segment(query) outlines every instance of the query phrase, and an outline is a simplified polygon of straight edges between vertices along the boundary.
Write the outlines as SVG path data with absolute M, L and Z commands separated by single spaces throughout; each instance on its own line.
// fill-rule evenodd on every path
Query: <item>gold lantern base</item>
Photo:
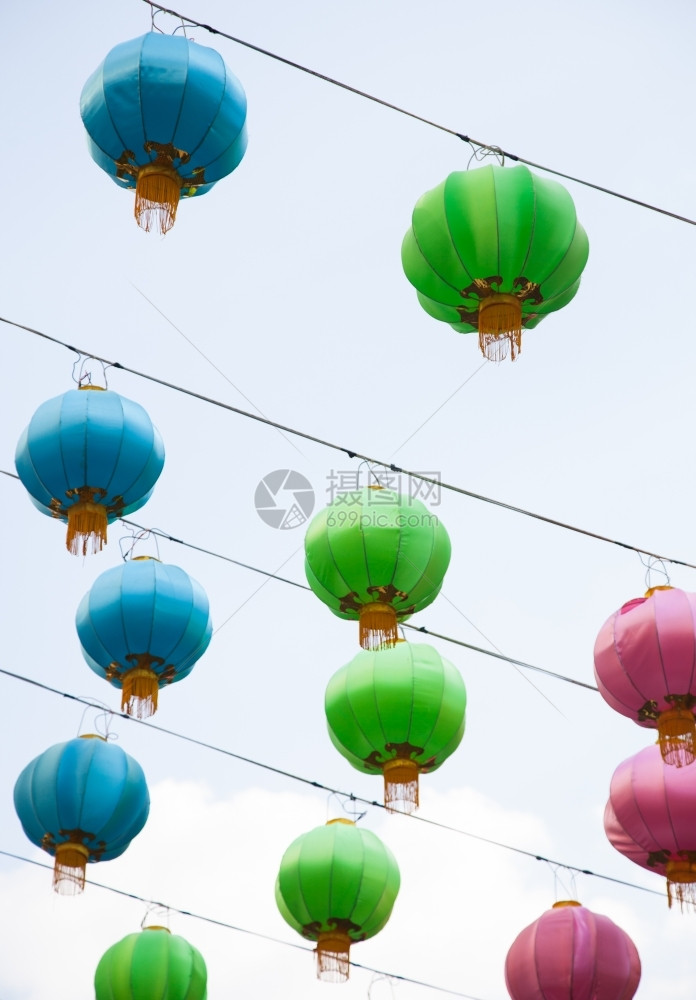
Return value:
M 105 506 L 82 498 L 83 492 L 91 494 L 95 492 L 87 486 L 78 491 L 81 496 L 79 500 L 67 508 L 67 514 L 68 524 L 66 542 L 67 549 L 74 555 L 86 555 L 91 542 L 91 552 L 95 554 L 101 551 L 107 540 L 108 514 Z
M 81 843 L 66 842 L 56 845 L 53 881 L 54 890 L 61 895 L 77 895 L 84 890 L 86 875 L 86 867 L 89 856 L 89 850 Z
M 683 852 L 687 857 L 668 860 L 666 864 L 667 886 L 668 905 L 671 909 L 675 898 L 678 902 L 683 913 L 685 908 L 696 910 L 696 852 Z
M 513 362 L 521 351 L 522 320 L 520 299 L 515 295 L 500 293 L 493 293 L 480 300 L 478 318 L 479 348 L 486 359 L 497 363 L 503 361 L 509 354 Z
M 683 707 L 677 707 L 660 713 L 657 720 L 658 740 L 662 757 L 666 764 L 678 767 L 686 766 L 692 764 L 696 758 L 696 721 L 693 713 L 690 709 Z
M 348 934 L 340 931 L 320 932 L 317 941 L 317 947 L 315 952 L 317 961 L 317 978 L 323 981 L 336 983 L 348 981 L 349 971 L 350 966 L 349 955 L 351 940 Z
M 138 225 L 148 233 L 153 229 L 164 235 L 174 226 L 181 189 L 181 178 L 174 168 L 157 162 L 144 165 L 139 170 L 137 176 L 134 214 Z
M 419 764 L 413 760 L 401 758 L 396 758 L 386 762 L 383 766 L 384 784 L 384 798 L 386 811 L 410 814 L 419 807 Z
M 377 649 L 382 647 L 395 645 L 398 637 L 398 626 L 396 610 L 390 605 L 382 602 L 373 602 L 361 606 L 359 613 L 359 638 L 360 646 L 364 649 Z
M 156 673 L 147 667 L 136 667 L 122 675 L 122 692 L 121 707 L 124 712 L 133 717 L 140 719 L 150 718 L 156 712 L 158 703 L 159 679 Z

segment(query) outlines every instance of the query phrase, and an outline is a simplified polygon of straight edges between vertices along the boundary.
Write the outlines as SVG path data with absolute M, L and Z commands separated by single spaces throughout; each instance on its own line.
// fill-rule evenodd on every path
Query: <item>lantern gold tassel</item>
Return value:
M 409 814 L 419 807 L 419 767 L 416 761 L 402 758 L 396 758 L 385 762 L 383 767 L 384 783 L 384 800 L 387 811 Z
M 396 612 L 391 605 L 380 602 L 364 604 L 359 613 L 359 638 L 360 646 L 364 649 L 377 649 L 383 646 L 395 646 L 398 637 Z
M 148 718 L 156 712 L 158 700 L 159 682 L 158 676 L 149 668 L 137 667 L 122 675 L 122 692 L 121 709 L 129 715 L 141 719 Z
M 85 875 L 89 852 L 82 843 L 66 842 L 56 845 L 53 884 L 54 890 L 61 895 L 76 895 L 83 891 L 85 884 Z
M 478 325 L 480 351 L 490 361 L 499 362 L 505 359 L 510 351 L 512 362 L 521 351 L 522 320 L 520 300 L 515 295 L 495 293 L 481 299 L 479 306 Z
M 96 553 L 101 551 L 107 539 L 108 514 L 105 506 L 82 499 L 67 507 L 67 530 L 66 547 L 74 555 L 87 555 L 88 543 L 91 539 L 91 552 Z
M 685 906 L 696 911 L 696 860 L 695 862 L 696 852 L 684 852 L 688 857 L 668 860 L 666 864 L 667 886 L 668 906 L 671 908 L 675 899 L 679 902 L 680 908 L 683 913 Z
M 181 187 L 181 177 L 172 167 L 154 162 L 141 167 L 137 176 L 134 214 L 138 225 L 148 233 L 155 227 L 164 236 L 174 225 Z
M 318 936 L 316 952 L 317 962 L 317 978 L 326 982 L 344 982 L 348 980 L 350 966 L 349 955 L 351 940 L 347 933 L 339 931 L 332 931 L 328 932 L 321 932 Z
M 692 711 L 682 706 L 660 713 L 657 720 L 658 740 L 662 757 L 666 764 L 678 767 L 692 764 L 696 758 L 696 722 Z

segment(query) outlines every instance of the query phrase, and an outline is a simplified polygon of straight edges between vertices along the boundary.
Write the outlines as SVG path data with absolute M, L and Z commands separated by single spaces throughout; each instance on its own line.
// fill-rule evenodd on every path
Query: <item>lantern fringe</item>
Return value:
M 159 678 L 151 669 L 141 667 L 137 667 L 122 675 L 122 692 L 121 709 L 130 716 L 140 719 L 148 718 L 155 714 L 158 704 Z
M 181 178 L 174 168 L 162 164 L 152 163 L 140 168 L 137 175 L 134 213 L 138 225 L 147 232 L 155 229 L 164 236 L 174 225 L 181 188 Z
M 384 646 L 390 647 L 395 645 L 398 638 L 398 625 L 396 611 L 391 605 L 380 602 L 367 603 L 359 610 L 359 638 L 360 646 L 364 649 L 378 649 Z
M 53 881 L 54 890 L 61 895 L 77 895 L 84 890 L 86 874 L 86 866 L 89 856 L 89 851 L 83 844 L 67 842 L 56 845 Z
M 479 348 L 488 361 L 501 362 L 510 354 L 512 362 L 521 351 L 522 322 L 520 301 L 516 296 L 502 293 L 494 293 L 480 300 L 478 320 Z
M 397 812 L 409 815 L 419 807 L 419 768 L 418 763 L 409 759 L 396 758 L 386 762 L 383 767 L 384 783 L 384 797 L 386 810 L 393 813 Z
M 666 764 L 678 767 L 686 766 L 692 764 L 696 758 L 696 721 L 691 710 L 684 708 L 676 708 L 660 713 L 657 720 L 658 738 L 662 758 Z
M 675 899 L 678 901 L 682 914 L 685 908 L 696 911 L 696 860 L 693 852 L 683 852 L 684 857 L 678 858 L 670 858 L 666 864 L 667 886 L 668 905 L 671 909 Z
M 107 541 L 107 535 L 108 517 L 106 507 L 103 505 L 84 500 L 79 500 L 67 508 L 67 526 L 66 548 L 74 555 L 87 555 L 88 545 L 91 540 L 91 550 L 92 554 L 100 552 Z
M 351 940 L 347 933 L 332 931 L 319 933 L 315 952 L 317 961 L 317 978 L 326 982 L 340 983 L 348 980 L 350 966 L 349 955 Z

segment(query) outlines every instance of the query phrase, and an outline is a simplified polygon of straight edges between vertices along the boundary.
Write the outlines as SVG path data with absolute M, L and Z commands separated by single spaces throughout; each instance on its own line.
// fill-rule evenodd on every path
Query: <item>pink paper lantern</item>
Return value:
M 650 589 L 646 596 L 629 601 L 610 617 L 599 632 L 594 649 L 595 674 L 600 693 L 612 708 L 643 726 L 658 729 L 660 749 L 665 762 L 679 767 L 693 762 L 696 755 L 696 723 L 694 717 L 696 702 L 696 595 L 670 586 Z
M 685 904 L 696 906 L 696 768 L 678 769 L 664 766 L 658 747 L 653 744 L 619 765 L 611 780 L 609 797 L 604 816 L 605 832 L 611 844 L 628 859 L 646 869 L 666 876 L 668 901 L 670 908 L 675 897 L 683 908 Z
M 641 974 L 641 964 L 635 945 L 625 932 L 605 916 L 596 914 L 574 901 L 558 902 L 518 935 L 508 953 L 505 965 L 506 986 L 512 1000 L 631 1000 L 637 990 Z

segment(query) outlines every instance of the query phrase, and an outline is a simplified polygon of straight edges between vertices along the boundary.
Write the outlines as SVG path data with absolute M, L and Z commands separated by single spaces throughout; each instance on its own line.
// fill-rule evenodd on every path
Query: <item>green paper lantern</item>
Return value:
M 336 749 L 359 771 L 384 775 L 385 806 L 392 811 L 411 812 L 418 804 L 418 774 L 436 770 L 459 746 L 465 730 L 466 690 L 459 671 L 432 647 L 425 644 L 411 644 L 401 639 L 393 648 L 361 652 L 332 676 L 326 689 L 325 709 L 329 735 Z
M 207 973 L 205 963 L 200 953 L 182 937 L 172 934 L 165 927 L 149 926 L 140 932 L 128 935 L 105 952 L 97 966 L 94 983 L 96 1000 L 207 1000 Z
M 480 349 L 489 360 L 502 361 L 510 351 L 513 361 L 521 349 L 521 330 L 535 327 L 547 314 L 565 306 L 576 294 L 589 251 L 587 235 L 577 220 L 571 195 L 559 183 L 538 177 L 522 164 L 511 168 L 490 165 L 479 169 L 452 173 L 441 184 L 421 197 L 413 212 L 411 227 L 402 244 L 402 263 L 407 278 L 417 289 L 419 302 L 428 314 L 451 325 L 460 333 L 478 331 Z
M 394 856 L 374 833 L 358 827 L 349 819 L 337 818 L 298 837 L 291 845 L 282 858 L 275 888 L 276 903 L 281 914 L 288 924 L 305 938 L 317 942 L 317 978 L 327 981 L 342 982 L 348 979 L 350 945 L 371 937 L 380 931 L 388 921 L 400 887 L 400 873 Z
M 449 535 L 439 519 L 418 500 L 380 487 L 371 487 L 359 491 L 338 494 L 334 501 L 312 519 L 305 538 L 305 571 L 311 589 L 338 617 L 360 622 L 360 646 L 372 648 L 396 643 L 398 623 L 432 603 L 440 591 L 451 553 Z

